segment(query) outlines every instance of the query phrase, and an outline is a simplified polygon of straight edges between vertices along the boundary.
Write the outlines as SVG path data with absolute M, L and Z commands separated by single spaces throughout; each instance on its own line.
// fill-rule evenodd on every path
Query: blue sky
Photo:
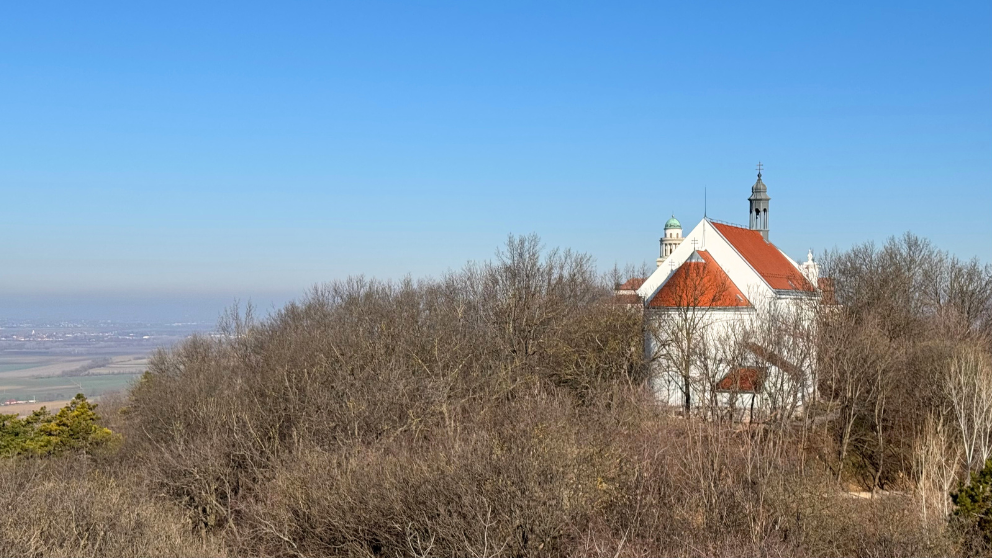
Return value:
M 117 296 L 217 300 L 292 297 L 314 283 L 359 274 L 388 278 L 433 275 L 491 255 L 508 234 L 539 233 L 547 244 L 591 253 L 602 267 L 654 260 L 664 222 L 673 212 L 688 226 L 702 218 L 704 187 L 708 189 L 710 217 L 744 223 L 756 162 L 762 160 L 771 198 L 771 239 L 792 256 L 912 231 L 961 256 L 992 260 L 992 6 L 983 2 L 721 3 L 499 2 L 205 3 L 22 3 L 5 6 L 0 23 L 0 110 L 0 300 Z

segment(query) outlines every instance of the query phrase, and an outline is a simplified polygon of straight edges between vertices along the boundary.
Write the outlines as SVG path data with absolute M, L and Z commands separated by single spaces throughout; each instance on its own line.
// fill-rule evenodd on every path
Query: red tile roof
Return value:
M 718 231 L 744 258 L 755 270 L 775 290 L 805 290 L 812 291 L 813 287 L 796 267 L 772 244 L 764 240 L 760 232 L 740 227 L 719 223 L 710 222 Z
M 737 368 L 729 373 L 717 383 L 715 390 L 720 391 L 759 392 L 764 378 L 764 371 L 757 368 Z
M 618 287 L 617 290 L 636 290 L 640 288 L 646 280 L 646 278 L 632 278 L 627 281 Z
M 704 260 L 695 262 L 687 261 L 680 266 L 647 305 L 651 307 L 739 307 L 748 306 L 749 302 L 740 290 L 729 278 L 725 272 L 707 251 L 701 250 L 697 252 Z

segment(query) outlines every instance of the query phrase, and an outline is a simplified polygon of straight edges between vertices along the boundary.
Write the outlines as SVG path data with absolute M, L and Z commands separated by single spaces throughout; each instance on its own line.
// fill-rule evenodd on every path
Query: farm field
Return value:
M 110 363 L 90 369 L 86 375 L 125 374 L 142 374 L 147 368 L 149 359 L 147 355 L 124 355 L 126 356 L 113 357 Z
M 0 404 L 0 414 L 29 412 L 43 405 L 54 407 L 53 402 L 64 402 L 81 393 L 92 399 L 108 393 L 124 390 L 144 372 L 148 363 L 148 357 L 145 353 L 109 357 L 89 355 L 68 356 L 56 355 L 0 355 L 0 402 L 35 400 L 34 404 L 25 403 L 15 407 Z M 24 411 L 19 408 L 26 405 Z
M 110 357 L 89 355 L 83 356 L 26 356 L 22 355 L 12 356 L 0 356 L 0 382 L 12 378 L 52 376 L 61 376 L 65 373 L 85 368 L 86 375 L 128 373 L 142 373 L 147 366 L 147 354 L 131 354 Z
M 28 375 L 58 375 L 64 370 L 70 370 L 92 361 L 92 357 L 31 356 L 0 356 L 0 378 L 17 377 Z
M 25 401 L 33 399 L 40 403 L 70 399 L 78 393 L 83 393 L 88 398 L 94 398 L 105 394 L 124 390 L 139 377 L 141 373 L 117 373 L 113 374 L 89 375 L 74 377 L 62 377 L 58 376 L 5 378 L 0 381 L 0 401 L 14 400 Z M 5 407 L 0 406 L 0 413 L 6 413 Z

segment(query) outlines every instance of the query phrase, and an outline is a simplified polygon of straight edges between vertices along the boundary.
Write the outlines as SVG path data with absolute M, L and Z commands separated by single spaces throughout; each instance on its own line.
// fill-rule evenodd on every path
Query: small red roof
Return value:
M 764 371 L 757 368 L 737 368 L 729 373 L 717 383 L 715 390 L 720 391 L 756 392 L 760 391 L 762 381 L 763 381 Z
M 617 290 L 636 290 L 640 288 L 646 280 L 646 278 L 632 278 L 627 281 L 618 287 Z
M 650 307 L 738 307 L 748 306 L 749 302 L 740 290 L 730 279 L 725 272 L 706 250 L 696 251 L 703 261 L 694 261 L 688 260 L 681 265 L 652 299 L 648 305 Z
M 772 244 L 764 240 L 760 232 L 755 230 L 720 223 L 710 222 L 718 231 L 744 258 L 767 283 L 775 290 L 803 290 L 812 291 L 813 287 L 797 268 Z

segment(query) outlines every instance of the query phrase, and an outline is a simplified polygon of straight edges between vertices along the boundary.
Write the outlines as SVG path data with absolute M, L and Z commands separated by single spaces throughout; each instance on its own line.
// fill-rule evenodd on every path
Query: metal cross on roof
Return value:
M 691 242 L 694 248 L 694 250 L 697 248 L 698 240 L 694 238 L 694 239 L 691 240 Z
M 760 176 L 763 169 L 763 166 L 761 162 L 759 160 L 757 167 L 758 175 Z

